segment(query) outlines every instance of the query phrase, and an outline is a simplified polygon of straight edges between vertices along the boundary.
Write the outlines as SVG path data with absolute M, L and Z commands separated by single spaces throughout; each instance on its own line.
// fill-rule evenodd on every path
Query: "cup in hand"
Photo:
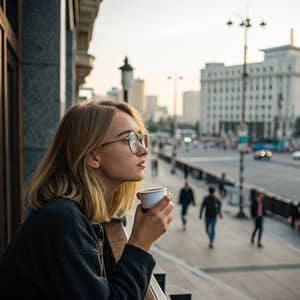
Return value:
M 141 205 L 143 209 L 147 209 L 151 208 L 156 205 L 156 203 L 163 199 L 167 194 L 167 187 L 153 187 L 155 188 L 150 188 L 142 190 L 138 192 L 139 197 L 138 197 L 141 201 Z

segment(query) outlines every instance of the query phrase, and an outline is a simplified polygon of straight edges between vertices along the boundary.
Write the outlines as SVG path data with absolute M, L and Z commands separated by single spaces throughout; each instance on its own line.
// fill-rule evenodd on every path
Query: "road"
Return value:
M 245 183 L 251 185 L 256 185 L 266 190 L 293 200 L 300 201 L 300 161 L 293 161 L 290 154 L 274 154 L 273 156 L 271 161 L 255 161 L 252 154 L 245 155 L 244 173 Z M 197 165 L 220 174 L 222 172 L 226 172 L 226 175 L 237 181 L 239 177 L 239 154 L 237 151 L 229 150 L 226 151 L 215 148 L 210 148 L 205 150 L 201 147 L 190 149 L 187 152 L 185 147 L 178 147 L 177 158 L 186 160 Z M 170 149 L 165 149 L 170 153 Z

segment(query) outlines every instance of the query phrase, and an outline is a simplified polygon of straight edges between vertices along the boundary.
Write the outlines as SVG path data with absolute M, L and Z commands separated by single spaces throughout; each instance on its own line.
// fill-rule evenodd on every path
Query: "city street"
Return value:
M 215 300 L 219 299 L 238 300 L 250 299 L 267 300 L 281 299 L 286 300 L 295 300 L 300 298 L 299 284 L 300 256 L 300 236 L 290 226 L 275 219 L 269 218 L 265 219 L 263 240 L 264 248 L 260 249 L 250 243 L 250 235 L 253 228 L 253 223 L 252 219 L 240 220 L 235 218 L 237 208 L 224 203 L 223 208 L 223 219 L 218 220 L 216 242 L 214 250 L 209 249 L 203 222 L 198 217 L 200 204 L 207 191 L 205 182 L 189 178 L 195 193 L 197 206 L 189 208 L 188 215 L 187 232 L 182 231 L 180 216 L 180 208 L 177 204 L 179 191 L 184 182 L 183 173 L 177 169 L 176 175 L 170 175 L 171 165 L 159 159 L 158 177 L 151 177 L 149 165 L 143 187 L 166 186 L 174 196 L 174 219 L 167 233 L 161 237 L 153 247 L 151 251 L 159 265 L 166 272 L 166 295 L 180 293 L 192 293 L 192 299 L 197 299 Z M 127 230 L 130 231 L 133 215 L 130 216 Z
M 276 194 L 298 201 L 300 200 L 299 190 L 300 180 L 300 162 L 292 160 L 290 153 L 284 154 L 279 153 L 274 153 L 271 161 L 258 161 L 253 159 L 253 154 L 245 154 L 244 173 L 245 183 L 249 185 L 254 185 Z M 193 148 L 191 146 L 187 152 L 186 147 L 178 147 L 177 159 L 186 161 L 217 173 L 225 172 L 227 176 L 237 181 L 239 177 L 239 155 L 238 151 L 230 150 L 225 151 L 217 148 L 208 148 L 206 151 L 203 147 Z M 171 155 L 171 148 L 167 147 L 166 152 Z

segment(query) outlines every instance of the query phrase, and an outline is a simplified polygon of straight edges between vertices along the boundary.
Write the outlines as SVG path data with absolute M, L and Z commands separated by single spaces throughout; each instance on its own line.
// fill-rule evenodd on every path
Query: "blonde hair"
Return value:
M 123 111 L 129 115 L 134 119 L 142 133 L 146 133 L 146 129 L 137 111 L 133 108 L 124 102 L 114 101 L 102 101 L 92 100 L 80 102 L 72 106 L 60 122 L 50 145 L 42 161 L 30 181 L 27 192 L 30 207 L 35 210 L 39 209 L 45 203 L 50 201 L 55 198 L 61 197 L 73 200 L 77 202 L 83 212 L 90 222 L 97 223 L 108 221 L 113 217 L 120 217 L 124 215 L 131 209 L 135 194 L 139 186 L 139 182 L 123 182 L 115 193 L 112 200 L 104 197 L 103 187 L 100 181 L 92 169 L 87 164 L 86 159 L 86 155 L 101 146 L 108 131 L 114 114 L 118 111 Z

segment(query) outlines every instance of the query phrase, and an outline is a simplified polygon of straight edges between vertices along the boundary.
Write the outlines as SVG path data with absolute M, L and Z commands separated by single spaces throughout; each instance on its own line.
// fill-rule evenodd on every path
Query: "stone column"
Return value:
M 22 44 L 23 49 L 22 60 L 23 97 L 24 131 L 24 179 L 27 180 L 37 166 L 44 154 L 48 146 L 57 124 L 65 110 L 66 86 L 66 19 L 66 4 L 65 0 L 38 0 L 27 0 L 22 2 Z

